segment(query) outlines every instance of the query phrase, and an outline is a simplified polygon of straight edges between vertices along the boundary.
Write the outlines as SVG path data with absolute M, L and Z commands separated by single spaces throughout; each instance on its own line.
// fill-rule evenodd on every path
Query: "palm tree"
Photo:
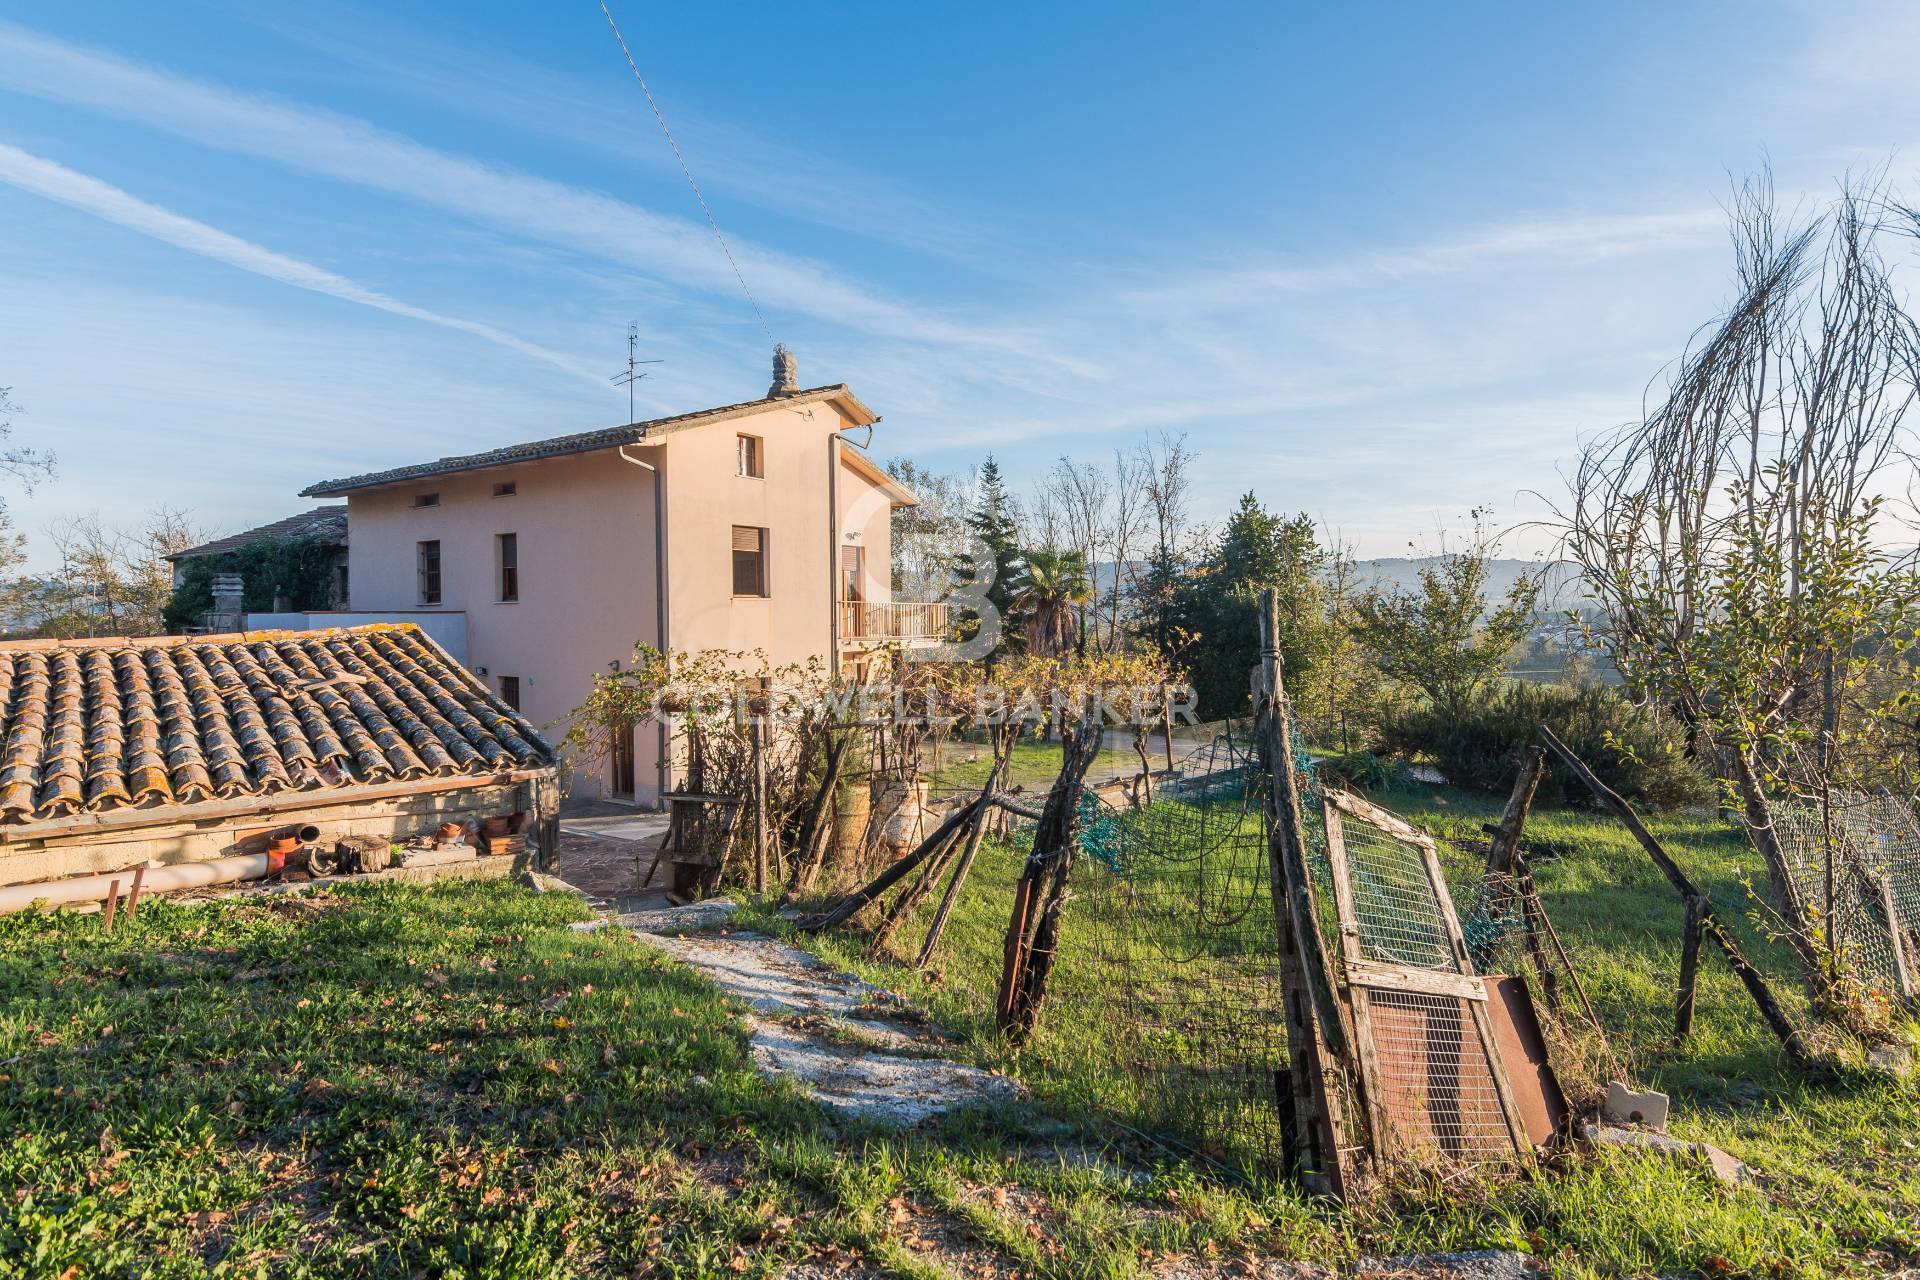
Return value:
M 1084 554 L 1073 550 L 1059 552 L 1034 550 L 1024 554 L 1011 605 L 1022 621 L 1029 652 L 1040 657 L 1062 656 L 1075 647 L 1077 637 L 1076 606 L 1086 603 L 1093 595 Z

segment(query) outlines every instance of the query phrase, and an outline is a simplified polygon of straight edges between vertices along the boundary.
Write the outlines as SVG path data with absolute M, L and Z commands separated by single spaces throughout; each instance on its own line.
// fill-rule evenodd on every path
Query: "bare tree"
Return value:
M 4 498 L 0 498 L 0 614 L 7 630 L 17 630 L 38 616 L 33 602 L 39 584 L 21 575 L 26 559 L 26 539 L 15 527 Z M 12 433 L 12 415 L 23 411 L 11 398 L 11 388 L 0 386 L 0 473 L 13 477 L 29 494 L 36 484 L 53 476 L 55 459 L 51 453 L 9 444 Z
M 11 439 L 12 431 L 11 415 L 23 411 L 20 406 L 10 400 L 12 387 L 0 387 L 0 445 L 0 471 L 19 481 L 29 493 L 38 482 L 52 477 L 56 459 L 52 453 L 4 443 Z
M 1666 706 L 1723 760 L 1809 988 L 1818 997 L 1830 991 L 1831 966 L 1773 825 L 1769 797 L 1793 782 L 1785 762 L 1813 760 L 1823 788 L 1841 762 L 1842 737 L 1890 715 L 1912 691 L 1912 664 L 1888 661 L 1909 647 L 1920 617 L 1920 579 L 1883 548 L 1880 526 L 1910 450 L 1920 342 L 1880 253 L 1888 201 L 1879 180 L 1846 182 L 1826 212 L 1795 227 L 1775 215 L 1770 179 L 1764 174 L 1736 190 L 1730 209 L 1739 293 L 1730 311 L 1701 332 L 1642 421 L 1592 442 L 1576 463 L 1562 520 L 1567 552 L 1581 567 L 1606 612 L 1606 642 L 1631 689 Z
M 930 471 L 903 457 L 887 463 L 888 473 L 914 491 L 920 499 L 917 506 L 896 509 L 892 519 L 892 586 L 897 599 L 932 602 L 944 598 L 951 583 L 953 558 L 967 544 L 966 519 L 968 500 L 965 481 Z
M 59 636 L 133 636 L 160 633 L 164 628 L 164 612 L 172 591 L 172 570 L 166 556 L 186 549 L 203 539 L 185 512 L 161 507 L 136 526 L 109 526 L 97 513 L 59 520 L 47 531 L 59 559 L 59 567 L 42 580 L 40 608 L 45 617 L 40 627 L 45 634 Z
M 1097 578 L 1100 564 L 1111 555 L 1112 482 L 1102 469 L 1091 464 L 1079 464 L 1063 455 L 1039 484 L 1057 512 L 1059 547 L 1054 549 L 1077 556 L 1087 580 L 1083 597 L 1075 602 L 1077 635 L 1097 652 L 1106 650 L 1096 622 L 1100 603 Z
M 1172 608 L 1180 578 L 1189 564 L 1198 535 L 1189 522 L 1188 509 L 1191 466 L 1195 458 L 1183 435 L 1160 434 L 1141 443 L 1136 455 L 1143 488 L 1148 562 L 1133 584 L 1132 595 L 1139 615 L 1137 623 L 1140 634 L 1163 656 L 1173 659 L 1181 639 L 1173 633 Z
M 1113 566 L 1112 579 L 1106 592 L 1106 635 L 1102 649 L 1115 652 L 1121 645 L 1128 601 L 1137 582 L 1138 570 L 1136 558 L 1146 514 L 1146 489 L 1144 465 L 1138 454 L 1116 449 L 1113 456 L 1112 510 L 1106 541 L 1108 555 Z

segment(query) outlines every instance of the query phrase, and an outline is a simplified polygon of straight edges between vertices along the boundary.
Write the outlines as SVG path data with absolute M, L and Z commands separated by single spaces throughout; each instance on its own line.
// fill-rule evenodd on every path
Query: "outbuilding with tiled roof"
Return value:
M 296 822 L 320 827 L 327 838 L 378 835 L 398 841 L 454 823 L 518 814 L 547 840 L 559 797 L 555 751 L 538 730 L 412 625 L 375 625 L 327 630 L 127 639 L 7 642 L 0 651 L 0 885 L 222 855 L 264 830 Z

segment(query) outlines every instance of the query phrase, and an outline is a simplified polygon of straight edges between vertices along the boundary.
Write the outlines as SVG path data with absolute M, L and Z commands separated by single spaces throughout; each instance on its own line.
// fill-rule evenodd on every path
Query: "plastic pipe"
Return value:
M 149 869 L 141 884 L 144 892 L 162 892 L 260 878 L 277 873 L 285 866 L 282 854 L 261 853 L 224 857 L 207 861 L 173 864 Z M 60 904 L 102 900 L 121 878 L 119 873 L 0 887 L 0 915 L 25 909 L 37 902 Z

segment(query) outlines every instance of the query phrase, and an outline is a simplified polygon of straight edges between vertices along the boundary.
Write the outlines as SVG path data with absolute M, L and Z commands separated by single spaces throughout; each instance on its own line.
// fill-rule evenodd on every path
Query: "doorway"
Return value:
M 616 726 L 613 732 L 610 755 L 610 777 L 609 793 L 612 799 L 632 801 L 635 797 L 635 740 L 634 729 L 631 724 Z

